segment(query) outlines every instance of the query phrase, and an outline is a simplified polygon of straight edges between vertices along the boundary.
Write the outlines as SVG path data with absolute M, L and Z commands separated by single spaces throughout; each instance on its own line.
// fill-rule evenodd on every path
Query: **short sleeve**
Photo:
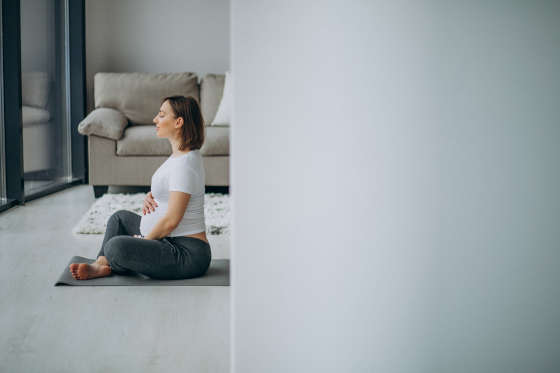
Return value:
M 190 194 L 196 193 L 198 189 L 197 187 L 198 183 L 198 175 L 192 168 L 188 167 L 182 167 L 171 170 L 169 177 L 169 191 L 178 191 Z

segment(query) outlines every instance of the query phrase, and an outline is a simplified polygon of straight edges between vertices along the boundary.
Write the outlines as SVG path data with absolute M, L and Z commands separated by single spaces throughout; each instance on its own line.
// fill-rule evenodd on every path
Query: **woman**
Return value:
M 112 271 L 117 274 L 140 273 L 156 279 L 181 279 L 201 276 L 207 272 L 211 259 L 211 250 L 206 234 L 204 212 L 205 174 L 200 149 L 204 141 L 204 126 L 200 108 L 195 98 L 180 96 L 171 96 L 164 99 L 154 120 L 157 136 L 168 139 L 172 147 L 172 155 L 156 170 L 151 181 L 151 190 L 144 201 L 143 216 L 124 210 L 117 211 L 109 218 L 102 246 L 94 263 L 71 263 L 70 270 L 75 279 L 83 280 L 111 275 Z

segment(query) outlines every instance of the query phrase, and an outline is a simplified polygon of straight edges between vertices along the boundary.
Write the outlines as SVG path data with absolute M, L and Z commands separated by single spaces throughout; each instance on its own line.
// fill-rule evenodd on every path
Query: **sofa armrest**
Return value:
M 108 108 L 97 108 L 88 114 L 78 125 L 78 132 L 83 135 L 95 135 L 115 140 L 118 140 L 122 137 L 124 130 L 128 124 L 128 120 L 125 115 L 116 109 Z

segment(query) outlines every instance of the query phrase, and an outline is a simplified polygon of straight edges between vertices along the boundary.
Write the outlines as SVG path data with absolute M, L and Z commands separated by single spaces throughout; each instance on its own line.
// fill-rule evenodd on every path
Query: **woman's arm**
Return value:
M 166 215 L 160 218 L 152 229 L 150 233 L 144 239 L 158 240 L 162 238 L 166 237 L 175 229 L 176 225 L 172 223 L 168 216 Z

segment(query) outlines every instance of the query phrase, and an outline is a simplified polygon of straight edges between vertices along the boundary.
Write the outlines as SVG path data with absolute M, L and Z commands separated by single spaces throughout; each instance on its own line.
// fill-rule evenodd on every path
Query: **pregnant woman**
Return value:
M 205 175 L 200 149 L 204 141 L 204 128 L 202 114 L 196 98 L 180 96 L 171 96 L 164 99 L 154 120 L 157 137 L 169 139 L 172 147 L 172 154 L 154 173 L 151 180 L 151 190 L 144 201 L 143 217 L 128 210 L 119 210 L 109 218 L 102 246 L 94 263 L 73 263 L 69 266 L 73 277 L 80 280 L 85 280 L 109 275 L 113 272 L 118 274 L 139 273 L 158 279 L 184 279 L 205 275 L 211 260 L 211 249 L 207 238 L 204 213 Z

